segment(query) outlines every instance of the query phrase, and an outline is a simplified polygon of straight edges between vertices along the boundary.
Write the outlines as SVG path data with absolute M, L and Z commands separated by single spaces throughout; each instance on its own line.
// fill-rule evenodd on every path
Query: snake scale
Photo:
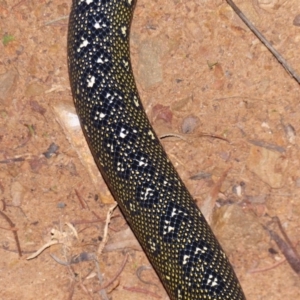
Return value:
M 85 135 L 98 166 L 128 222 L 143 248 L 165 287 L 171 299 L 193 300 L 200 299 L 246 299 L 232 268 L 226 256 L 207 223 L 168 158 L 153 130 L 143 108 L 139 97 L 131 67 L 129 47 L 129 33 L 135 2 L 134 0 L 73 0 L 69 24 L 68 45 L 68 61 L 71 86 L 76 108 Z

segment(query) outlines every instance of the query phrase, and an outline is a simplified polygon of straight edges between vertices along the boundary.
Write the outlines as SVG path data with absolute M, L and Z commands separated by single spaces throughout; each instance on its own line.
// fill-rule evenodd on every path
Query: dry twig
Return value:
M 123 270 L 127 262 L 128 258 L 128 254 L 126 253 L 124 260 L 120 268 L 113 278 L 112 278 L 106 283 L 96 290 L 97 291 L 99 291 L 105 289 L 110 285 L 116 280 Z
M 114 205 L 110 207 L 107 213 L 106 222 L 104 229 L 103 239 L 100 244 L 98 250 L 98 255 L 102 255 L 101 254 L 106 244 L 108 237 L 108 228 L 112 215 L 112 214 L 114 210 L 117 206 L 119 204 L 115 203 Z
M 124 286 L 123 289 L 125 289 L 125 290 L 134 292 L 141 293 L 147 295 L 149 295 L 154 298 L 160 299 L 162 298 L 158 295 L 150 291 L 137 287 L 128 287 Z
M 22 255 L 22 253 L 20 244 L 17 233 L 17 228 L 16 228 L 14 223 L 12 222 L 8 216 L 1 211 L 0 210 L 0 215 L 9 223 L 10 227 L 10 229 L 13 233 L 17 247 L 18 253 L 20 258 Z
M 271 230 L 269 224 L 263 227 L 268 231 L 268 232 L 271 237 L 276 243 L 278 247 L 293 270 L 299 275 L 300 275 L 300 257 L 294 246 L 284 230 L 278 217 L 273 217 L 271 222 L 276 223 L 282 235 L 282 237 L 273 230 Z
M 263 35 L 247 18 L 243 13 L 236 5 L 232 0 L 226 0 L 227 2 L 241 19 L 248 27 L 257 37 L 267 48 L 282 65 L 289 74 L 299 83 L 300 83 L 300 77 L 297 73 L 287 62 L 283 57 L 271 44 Z

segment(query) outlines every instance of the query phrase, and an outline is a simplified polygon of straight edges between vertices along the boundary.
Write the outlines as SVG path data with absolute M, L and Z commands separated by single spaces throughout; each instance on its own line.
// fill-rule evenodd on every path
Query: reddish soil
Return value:
M 273 216 L 277 216 L 293 245 L 298 245 L 300 232 L 300 168 L 299 141 L 300 123 L 299 85 L 265 47 L 242 22 L 224 0 L 198 1 L 154 1 L 138 0 L 131 32 L 132 61 L 137 83 L 145 108 L 158 135 L 173 135 L 162 140 L 163 145 L 200 208 L 209 195 L 218 201 L 212 217 L 212 226 L 221 244 L 231 260 L 248 300 L 300 299 L 300 279 L 287 262 L 274 266 L 285 257 L 264 227 Z M 141 270 L 141 266 L 150 266 L 142 250 L 138 250 L 131 236 L 122 236 L 127 227 L 126 222 L 118 210 L 114 212 L 108 232 L 108 247 L 98 258 L 98 268 L 93 260 L 85 260 L 96 254 L 104 234 L 105 219 L 113 199 L 95 169 L 89 154 L 79 145 L 85 141 L 69 123 L 73 106 L 68 77 L 66 50 L 68 19 L 71 1 L 1 0 L 0 5 L 1 29 L 0 58 L 0 265 L 0 298 L 8 300 L 51 299 L 169 299 L 153 270 Z M 296 71 L 300 74 L 300 0 L 246 0 L 238 0 L 239 7 Z M 31 260 L 25 259 L 51 240 L 51 233 L 59 236 L 59 243 L 51 246 Z M 76 264 L 63 265 L 83 253 L 89 253 L 88 257 L 80 256 L 83 261 Z M 47 158 L 44 154 L 52 143 L 60 147 Z M 18 255 L 16 234 L 19 240 L 22 257 Z M 100 295 L 98 290 L 112 280 Z M 217 181 L 227 172 L 219 187 Z M 113 240 L 119 242 L 118 250 Z M 10 224 L 5 216 L 15 225 Z

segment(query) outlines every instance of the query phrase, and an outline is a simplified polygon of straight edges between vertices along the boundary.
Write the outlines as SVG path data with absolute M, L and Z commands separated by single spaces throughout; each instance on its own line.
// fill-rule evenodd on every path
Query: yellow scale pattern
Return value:
M 171 299 L 224 299 L 232 300 L 245 298 L 237 279 L 227 258 L 207 223 L 167 157 L 148 120 L 138 95 L 131 67 L 129 48 L 129 30 L 135 3 L 131 0 L 74 0 L 70 16 L 68 42 L 68 58 L 71 86 L 75 104 L 84 132 L 97 164 L 125 216 L 165 287 Z

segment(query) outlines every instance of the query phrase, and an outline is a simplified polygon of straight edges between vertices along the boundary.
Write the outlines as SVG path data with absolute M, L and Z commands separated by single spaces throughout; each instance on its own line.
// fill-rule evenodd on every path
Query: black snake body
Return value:
M 174 168 L 168 159 L 147 118 L 138 95 L 131 67 L 129 48 L 129 32 L 134 6 L 134 0 L 74 0 L 69 23 L 68 55 L 70 78 L 75 104 L 84 132 L 97 163 L 121 209 L 164 285 L 171 299 L 193 300 L 200 299 L 245 299 L 241 288 L 229 262 L 215 237 Z

